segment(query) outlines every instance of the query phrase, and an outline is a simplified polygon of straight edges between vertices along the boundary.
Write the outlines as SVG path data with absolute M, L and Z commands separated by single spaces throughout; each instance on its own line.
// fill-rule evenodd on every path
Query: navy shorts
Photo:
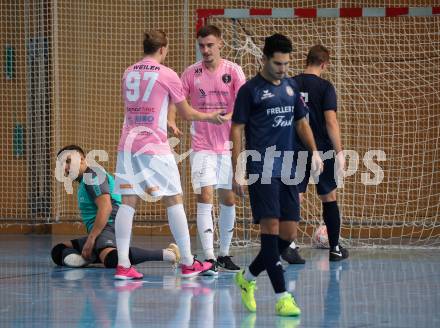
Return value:
M 92 256 L 92 262 L 99 262 L 99 255 L 102 250 L 106 248 L 116 248 L 115 230 L 113 224 L 107 224 L 102 231 L 100 235 L 96 238 Z M 73 246 L 77 251 L 81 253 L 84 246 L 86 242 L 88 237 L 87 236 L 72 240 L 71 241 Z
M 335 164 L 335 159 L 333 156 L 331 159 L 327 159 L 323 161 L 324 163 L 324 167 L 323 171 L 319 176 L 318 182 L 316 185 L 317 195 L 325 195 L 337 188 L 337 184 L 335 178 L 335 174 L 334 170 Z M 309 182 L 311 169 L 311 153 L 309 153 L 307 160 L 305 171 L 305 176 L 303 180 L 297 185 L 298 191 L 299 193 L 303 193 L 307 190 L 307 186 Z M 299 170 L 298 165 L 296 170 Z
M 261 179 L 254 183 L 248 186 L 251 208 L 253 217 L 253 221 L 255 224 L 259 224 L 260 220 L 266 218 L 277 218 L 281 221 L 293 221 L 298 222 L 300 219 L 300 212 L 299 197 L 296 185 L 285 185 L 281 180 L 281 178 L 271 178 L 271 184 L 261 184 Z

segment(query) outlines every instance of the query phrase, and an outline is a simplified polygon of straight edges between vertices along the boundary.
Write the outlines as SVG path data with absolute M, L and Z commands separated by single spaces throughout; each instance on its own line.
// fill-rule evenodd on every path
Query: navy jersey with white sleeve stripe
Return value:
M 327 151 L 333 149 L 332 143 L 327 131 L 324 112 L 328 110 L 337 110 L 337 100 L 334 86 L 328 81 L 314 74 L 308 74 L 302 73 L 292 78 L 296 82 L 309 110 L 309 123 L 313 132 L 315 140 L 318 150 Z M 308 150 L 299 140 L 298 145 L 298 150 Z
M 296 150 L 295 121 L 305 117 L 307 113 L 307 109 L 300 95 L 298 87 L 296 83 L 293 79 L 289 78 L 282 79 L 279 85 L 275 85 L 268 81 L 259 74 L 241 86 L 236 99 L 233 113 L 232 122 L 245 125 L 246 150 L 254 150 L 261 154 L 261 161 L 254 160 L 250 157 L 247 158 L 247 173 L 251 174 L 259 174 L 263 173 L 264 157 L 268 154 L 267 149 L 271 147 L 277 151 L 282 151 L 279 155 L 274 158 L 272 169 L 272 177 L 281 177 L 281 172 L 284 155 L 284 151 L 292 151 Z M 292 169 L 291 176 L 294 177 L 294 169 Z M 267 166 L 264 170 L 267 174 Z

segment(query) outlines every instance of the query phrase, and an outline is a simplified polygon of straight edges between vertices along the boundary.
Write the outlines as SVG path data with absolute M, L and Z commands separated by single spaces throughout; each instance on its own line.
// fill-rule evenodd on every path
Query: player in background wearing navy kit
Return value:
M 232 160 L 234 174 L 233 183 L 233 191 L 240 196 L 244 195 L 243 177 L 237 167 L 242 146 L 242 136 L 245 132 L 247 158 L 246 169 L 249 179 L 247 183 L 254 222 L 260 225 L 261 248 L 259 253 L 248 268 L 237 273 L 234 280 L 241 290 L 242 302 L 250 312 L 256 312 L 256 304 L 254 294 L 257 276 L 266 269 L 277 297 L 275 309 L 278 316 L 297 316 L 301 312 L 292 295 L 286 291 L 283 269 L 280 260 L 280 255 L 295 238 L 296 227 L 300 217 L 299 197 L 294 178 L 296 166 L 294 162 L 295 140 L 295 131 L 304 143 L 313 151 L 312 168 L 315 175 L 322 171 L 322 161 L 317 151 L 312 131 L 306 119 L 307 109 L 300 95 L 297 84 L 293 79 L 285 78 L 292 49 L 291 40 L 280 34 L 275 34 L 265 39 L 262 71 L 242 86 L 237 95 L 232 118 L 231 139 L 233 143 Z
M 324 153 L 331 151 L 333 155 L 328 159 L 324 159 L 324 171 L 319 177 L 316 189 L 318 195 L 322 202 L 322 216 L 327 229 L 330 248 L 329 255 L 329 261 L 339 261 L 348 257 L 348 251 L 339 244 L 341 220 L 336 197 L 337 179 L 343 177 L 345 161 L 342 145 L 339 125 L 336 114 L 337 108 L 337 99 L 335 89 L 332 83 L 320 77 L 329 64 L 330 58 L 328 49 L 321 45 L 315 45 L 309 50 L 306 61 L 306 67 L 303 73 L 298 75 L 293 78 L 297 83 L 309 110 L 309 123 L 312 129 L 318 150 Z M 305 177 L 298 187 L 301 202 L 308 185 L 310 174 L 310 153 L 306 164 Z M 294 263 L 296 246 L 294 242 L 282 254 L 282 258 L 290 263 Z M 307 151 L 306 147 L 299 141 L 297 145 L 299 151 Z

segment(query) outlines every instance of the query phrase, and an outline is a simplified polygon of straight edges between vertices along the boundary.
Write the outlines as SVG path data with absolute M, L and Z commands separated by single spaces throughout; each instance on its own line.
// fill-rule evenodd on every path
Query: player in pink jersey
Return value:
M 215 26 L 208 25 L 201 28 L 197 33 L 197 40 L 203 59 L 187 68 L 181 78 L 185 95 L 190 98 L 192 107 L 203 113 L 213 112 L 217 108 L 223 108 L 223 115 L 229 121 L 221 126 L 215 126 L 208 122 L 193 122 L 191 129 L 192 138 L 191 171 L 193 188 L 197 195 L 197 225 L 200 238 L 206 260 L 212 263 L 213 267 L 204 274 L 218 275 L 217 265 L 227 271 L 239 271 L 239 267 L 232 262 L 229 250 L 232 237 L 235 219 L 235 197 L 232 191 L 232 170 L 229 140 L 232 113 L 235 99 L 239 89 L 245 82 L 245 76 L 240 66 L 227 60 L 221 58 L 220 52 L 222 47 L 221 31 Z M 220 203 L 219 227 L 220 233 L 220 244 L 219 257 L 215 260 L 213 245 L 213 226 L 212 213 L 214 188 L 217 189 Z M 175 129 L 175 117 L 174 112 L 170 110 L 169 121 L 171 127 Z
M 181 251 L 181 277 L 190 277 L 210 269 L 212 265 L 208 262 L 203 263 L 195 260 L 191 252 L 189 231 L 186 216 L 182 202 L 182 192 L 178 168 L 167 142 L 167 114 L 169 102 L 173 102 L 183 117 L 188 120 L 200 120 L 222 125 L 226 120 L 219 110 L 208 113 L 198 112 L 188 105 L 183 92 L 181 81 L 173 70 L 161 64 L 167 55 L 168 43 L 165 33 L 161 31 L 146 32 L 143 44 L 145 57 L 139 62 L 126 69 L 122 81 L 122 93 L 125 105 L 125 119 L 118 149 L 115 189 L 115 193 L 122 193 L 122 202 L 115 219 L 115 228 L 118 253 L 118 263 L 115 279 L 138 279 L 143 277 L 131 264 L 129 258 L 129 249 L 133 218 L 139 198 L 147 200 L 152 197 L 163 197 L 163 202 L 167 210 L 168 220 L 171 231 Z

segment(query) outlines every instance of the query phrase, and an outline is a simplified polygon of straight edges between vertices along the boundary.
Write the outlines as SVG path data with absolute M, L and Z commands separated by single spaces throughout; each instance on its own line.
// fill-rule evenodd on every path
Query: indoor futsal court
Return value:
M 0 256 L 0 327 L 376 327 L 440 327 L 440 5 L 438 1 L 418 0 L 242 1 L 238 0 L 116 1 L 94 0 L 2 0 L 0 4 L 1 75 L 0 90 L 1 113 Z M 264 64 L 263 48 L 266 37 L 278 32 L 289 37 L 293 44 L 287 76 L 294 76 L 303 71 L 308 48 L 319 43 L 330 50 L 330 64 L 322 77 L 333 83 L 337 96 L 337 112 L 346 163 L 345 174 L 337 189 L 337 199 L 341 216 L 340 245 L 349 250 L 349 257 L 339 261 L 329 261 L 329 242 L 322 216 L 322 205 L 311 179 L 303 200 L 296 244 L 306 264 L 291 264 L 281 259 L 287 292 L 292 294 L 301 310 L 300 316 L 278 317 L 274 311 L 275 293 L 266 270 L 257 278 L 255 295 L 257 310 L 253 314 L 243 306 L 234 273 L 219 270 L 218 276 L 180 277 L 180 266 L 162 261 L 145 262 L 135 265 L 144 278 L 133 280 L 114 279 L 115 270 L 99 264 L 55 265 L 51 251 L 54 245 L 88 235 L 79 208 L 81 201 L 79 184 L 64 179 L 57 152 L 64 146 L 74 144 L 81 146 L 88 158 L 113 175 L 117 166 L 118 144 L 124 119 L 124 102 L 121 96 L 121 80 L 125 69 L 143 57 L 142 40 L 146 31 L 158 29 L 167 33 L 168 52 L 163 63 L 180 75 L 191 65 L 202 59 L 195 33 L 206 24 L 216 25 L 222 32 L 221 57 L 241 66 L 247 81 L 255 76 Z M 192 124 L 178 117 L 177 126 L 183 135 L 169 140 L 179 170 L 185 211 L 191 238 L 192 253 L 202 260 L 204 256 L 197 230 L 198 198 L 193 191 L 189 153 L 191 145 Z M 149 199 L 139 204 L 134 216 L 131 245 L 142 249 L 162 249 L 175 242 L 163 203 Z M 235 220 L 230 254 L 238 267 L 247 268 L 260 250 L 260 228 L 253 223 L 249 193 L 235 199 Z M 215 254 L 220 246 L 219 197 L 215 192 L 212 211 Z M 199 85 L 202 98 L 210 86 Z M 222 79 L 225 84 L 230 82 L 230 76 Z

